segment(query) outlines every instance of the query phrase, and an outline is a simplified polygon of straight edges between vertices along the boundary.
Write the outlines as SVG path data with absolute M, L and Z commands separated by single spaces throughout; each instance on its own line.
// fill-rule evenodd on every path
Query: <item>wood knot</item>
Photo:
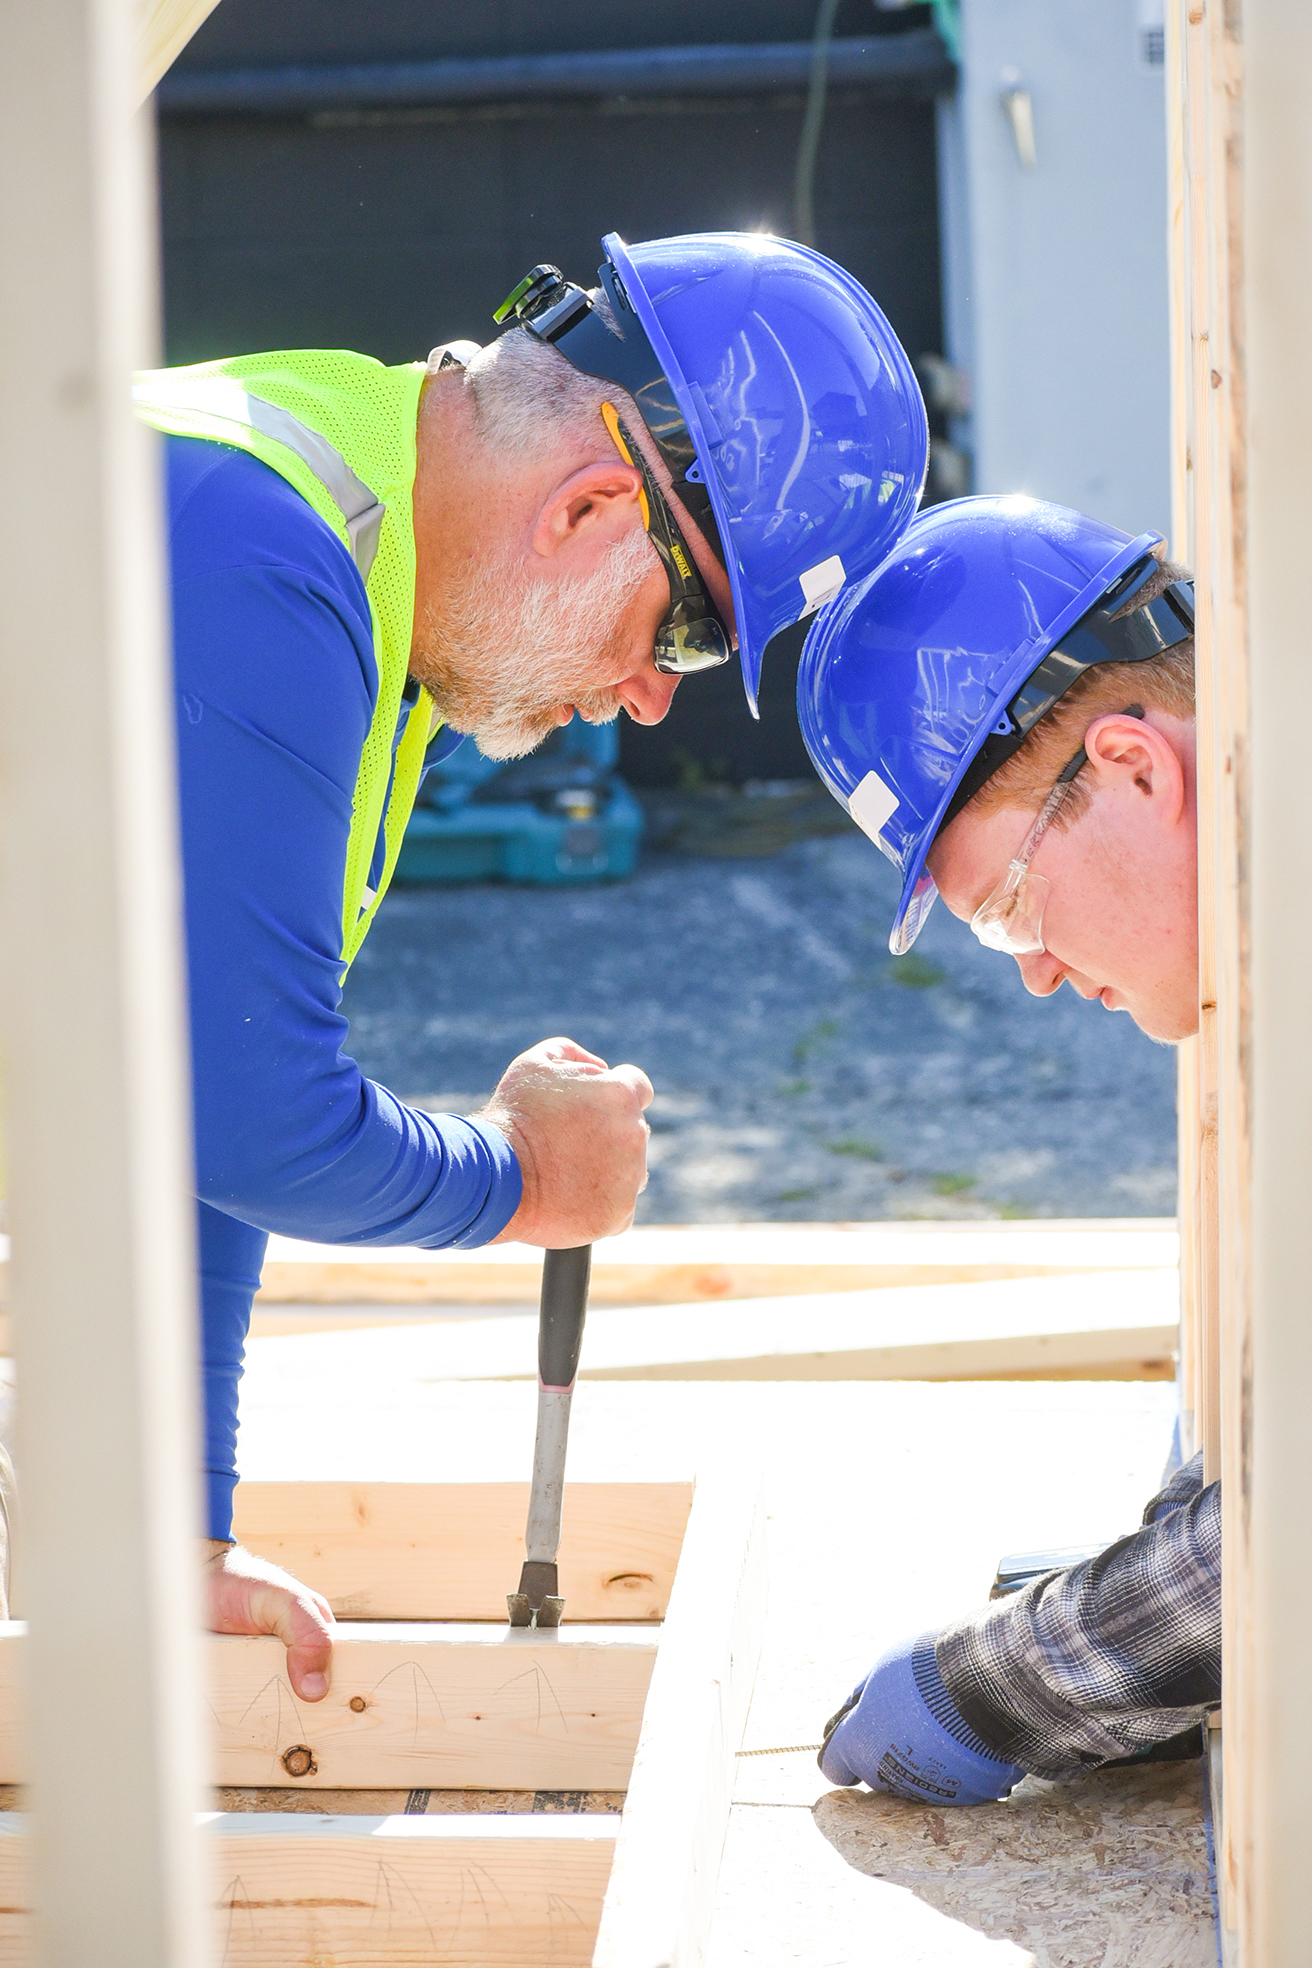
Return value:
M 282 1766 L 289 1776 L 300 1778 L 317 1773 L 317 1765 L 311 1749 L 305 1745 L 297 1745 L 286 1750 L 281 1757 Z
M 727 1297 L 732 1293 L 734 1281 L 732 1274 L 728 1270 L 720 1268 L 711 1268 L 698 1272 L 692 1282 L 693 1296 L 699 1299 L 704 1298 L 717 1299 Z
M 367 1706 L 367 1700 L 358 1694 L 350 1699 L 349 1706 L 354 1713 L 360 1713 L 364 1712 Z

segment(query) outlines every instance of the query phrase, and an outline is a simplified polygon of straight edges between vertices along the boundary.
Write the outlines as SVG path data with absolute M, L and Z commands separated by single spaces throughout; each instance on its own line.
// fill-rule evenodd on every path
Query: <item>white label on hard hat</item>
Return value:
M 845 571 L 840 556 L 833 555 L 800 574 L 800 579 L 805 605 L 798 619 L 803 619 L 816 612 L 834 597 L 841 589 L 845 580 Z
M 876 845 L 882 845 L 879 838 L 882 828 L 897 808 L 900 796 L 873 771 L 869 771 L 850 796 L 847 809 L 853 819 Z

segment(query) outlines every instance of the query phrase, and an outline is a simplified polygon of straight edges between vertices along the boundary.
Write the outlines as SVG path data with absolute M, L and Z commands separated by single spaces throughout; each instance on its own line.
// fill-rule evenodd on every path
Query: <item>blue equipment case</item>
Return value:
M 468 738 L 427 770 L 405 837 L 393 879 L 410 884 L 503 880 L 521 883 L 558 885 L 629 877 L 634 871 L 644 820 L 641 807 L 615 771 L 620 743 L 615 725 L 591 726 L 577 716 L 528 758 L 504 764 L 486 759 Z

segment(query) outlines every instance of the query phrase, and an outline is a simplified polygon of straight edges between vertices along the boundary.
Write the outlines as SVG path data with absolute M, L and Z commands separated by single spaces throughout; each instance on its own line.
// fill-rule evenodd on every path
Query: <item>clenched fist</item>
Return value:
M 487 1108 L 475 1118 L 491 1121 L 505 1133 L 517 1156 L 523 1180 L 523 1197 L 515 1215 L 495 1242 L 518 1241 L 550 1249 L 573 1248 L 628 1229 L 647 1177 L 646 1151 L 650 1130 L 642 1114 L 654 1095 L 650 1081 L 638 1067 L 626 1064 L 613 1068 L 567 1038 L 545 1040 L 516 1058 L 506 1070 Z

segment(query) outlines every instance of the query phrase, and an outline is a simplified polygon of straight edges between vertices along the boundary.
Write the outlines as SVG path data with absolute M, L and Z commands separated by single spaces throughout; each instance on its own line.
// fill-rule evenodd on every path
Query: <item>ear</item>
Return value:
M 642 480 L 640 472 L 617 457 L 583 466 L 553 488 L 539 509 L 532 535 L 533 550 L 542 557 L 574 556 L 609 543 L 642 522 L 640 499 Z
M 1116 783 L 1152 805 L 1161 824 L 1168 827 L 1178 823 L 1187 805 L 1187 788 L 1183 765 L 1168 736 L 1148 718 L 1137 718 L 1124 714 L 1112 714 L 1096 720 L 1085 734 L 1085 748 L 1091 767 L 1105 783 Z

